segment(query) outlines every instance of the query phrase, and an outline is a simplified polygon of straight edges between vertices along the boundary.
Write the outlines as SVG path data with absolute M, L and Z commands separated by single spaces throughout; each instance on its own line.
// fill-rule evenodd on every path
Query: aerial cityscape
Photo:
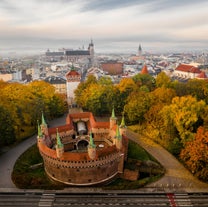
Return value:
M 99 205 L 124 206 L 208 206 L 208 144 L 208 53 L 207 49 L 208 37 L 207 9 L 208 4 L 207 0 L 189 1 L 151 0 L 147 1 L 139 0 L 108 0 L 104 1 L 92 0 L 59 0 L 55 1 L 45 0 L 20 1 L 9 0 L 0 2 L 0 20 L 1 24 L 0 45 L 0 185 L 0 206 L 95 206 Z

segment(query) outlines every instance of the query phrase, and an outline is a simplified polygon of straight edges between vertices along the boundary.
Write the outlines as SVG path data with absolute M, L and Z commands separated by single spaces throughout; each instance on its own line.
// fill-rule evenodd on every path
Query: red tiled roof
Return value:
M 195 73 L 201 73 L 200 69 L 196 67 L 191 65 L 181 64 L 179 65 L 178 66 L 175 70 L 186 72 Z
M 206 73 L 203 71 L 196 77 L 199 78 L 206 79 L 207 77 Z
M 90 122 L 90 126 L 96 128 L 109 128 L 109 124 L 110 126 L 109 122 L 96 122 L 92 113 L 90 112 L 84 112 L 80 113 L 68 114 L 67 118 L 66 119 L 66 123 L 72 126 L 73 125 L 72 123 L 73 119 L 76 119 L 89 118 Z
M 141 74 L 149 74 L 146 64 L 145 64 L 142 69 L 141 72 Z
M 77 71 L 73 70 L 69 71 L 66 75 L 67 76 L 79 76 L 80 75 Z

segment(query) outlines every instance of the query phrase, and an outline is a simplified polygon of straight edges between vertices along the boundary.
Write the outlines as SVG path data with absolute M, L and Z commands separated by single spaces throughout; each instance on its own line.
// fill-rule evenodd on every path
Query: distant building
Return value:
M 175 69 L 174 72 L 174 76 L 185 79 L 192 79 L 197 77 L 201 72 L 201 70 L 197 67 L 190 65 L 183 64 L 179 64 Z
M 83 58 L 88 59 L 90 64 L 94 63 L 93 62 L 94 54 L 94 44 L 92 40 L 91 41 L 89 45 L 87 50 L 81 49 L 74 50 L 72 49 L 67 49 L 63 48 L 62 51 L 54 52 L 52 52 L 49 50 L 45 53 L 46 61 L 56 62 L 58 61 L 65 60 L 71 62 L 76 62 Z
M 81 81 L 81 75 L 77 72 L 73 66 L 72 66 L 71 70 L 66 74 L 66 81 L 67 97 L 67 101 L 69 105 L 72 105 L 74 102 L 75 94 L 74 96 L 74 91 L 77 87 Z
M 195 78 L 200 79 L 207 79 L 207 76 L 205 72 L 203 71 Z
M 46 60 L 46 61 L 53 62 L 58 62 L 64 59 L 64 52 L 59 52 L 55 51 L 54 53 L 54 51 L 52 52 L 48 49 L 45 54 Z
M 55 91 L 58 93 L 66 95 L 67 94 L 66 85 L 66 79 L 65 79 L 61 77 L 53 76 L 49 76 L 43 80 L 51 84 L 55 87 Z
M 136 55 L 131 56 L 130 59 L 132 61 L 143 62 L 145 58 L 142 53 L 142 48 L 140 43 L 138 49 L 138 50 Z
M 118 62 L 114 62 L 110 61 L 110 62 L 101 63 L 101 69 L 106 72 L 110 75 L 119 75 L 123 74 L 123 63 Z
M 3 72 L 5 73 L 0 73 L 0 80 L 2 80 L 6 82 L 11 81 L 12 81 L 13 77 L 12 73 L 7 73 Z

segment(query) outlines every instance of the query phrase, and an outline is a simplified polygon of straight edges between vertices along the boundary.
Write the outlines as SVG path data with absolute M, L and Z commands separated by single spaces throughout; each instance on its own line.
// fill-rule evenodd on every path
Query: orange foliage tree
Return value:
M 180 156 L 180 157 L 191 172 L 197 176 L 198 178 L 203 180 L 206 181 L 208 180 L 208 130 L 201 126 L 201 127 L 198 128 L 197 132 L 193 141 L 190 141 L 186 143 L 185 148 L 181 151 Z

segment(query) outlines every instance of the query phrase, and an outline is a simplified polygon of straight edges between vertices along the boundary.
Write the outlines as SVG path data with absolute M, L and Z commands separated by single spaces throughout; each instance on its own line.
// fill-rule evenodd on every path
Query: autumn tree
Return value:
M 167 114 L 171 114 L 169 115 L 171 118 L 173 123 L 177 129 L 182 143 L 184 146 L 186 142 L 193 139 L 195 131 L 195 127 L 194 127 L 197 123 L 202 113 L 204 112 L 205 102 L 201 100 L 202 101 L 197 101 L 195 97 L 189 96 L 186 96 L 182 97 L 174 97 L 171 104 L 167 106 L 163 107 L 163 112 L 164 118 Z
M 185 147 L 181 152 L 180 155 L 180 157 L 191 172 L 196 175 L 196 176 L 202 180 L 207 181 L 208 179 L 208 167 L 207 169 L 208 163 L 208 130 L 201 126 L 202 127 L 199 127 L 195 136 L 194 139 L 188 142 L 186 142 Z
M 149 93 L 142 91 L 138 91 L 136 92 L 132 92 L 129 96 L 127 100 L 127 102 L 125 106 L 124 105 L 124 110 L 130 123 L 141 123 L 144 119 L 144 114 L 149 110 L 150 104 L 150 98 Z
M 157 77 L 156 80 L 156 86 L 158 87 L 162 87 L 169 88 L 171 84 L 171 80 L 169 76 L 165 74 L 167 73 L 164 72 L 160 72 Z
M 91 75 L 89 75 L 85 81 L 80 83 L 79 84 L 77 88 L 74 92 L 75 93 L 75 97 L 76 103 L 80 106 L 85 108 L 86 104 L 85 96 L 85 92 L 90 85 L 93 84 L 97 84 L 97 81 L 95 76 Z
M 42 111 L 44 111 L 44 114 L 49 118 L 53 118 L 59 115 L 64 112 L 64 100 L 57 94 L 55 94 L 55 90 L 53 86 L 43 81 L 36 81 L 26 85 L 24 84 L 16 83 L 0 84 L 0 104 L 10 115 L 12 122 L 11 128 L 13 127 L 15 131 L 15 136 L 17 140 L 24 138 L 33 134 L 36 129 L 37 123 L 37 119 L 40 119 Z
M 137 87 L 134 81 L 132 80 L 134 79 L 128 78 L 124 78 L 123 80 L 122 78 L 118 85 L 115 86 L 117 87 L 119 91 L 118 95 L 117 99 L 118 98 L 119 103 L 123 103 L 121 107 L 123 108 L 127 101 L 128 97 L 131 93 L 131 92 L 135 91 Z
M 165 115 L 161 112 L 163 108 L 164 107 L 171 104 L 172 100 L 175 96 L 176 95 L 174 90 L 169 88 L 161 87 L 162 88 L 158 88 L 151 92 L 151 105 L 148 111 L 144 115 L 146 123 L 146 129 L 144 133 L 150 137 L 170 151 L 177 154 L 179 149 L 173 144 L 176 140 L 174 139 L 178 136 L 176 136 L 176 131 L 175 127 L 172 122 L 171 118 L 168 116 L 168 112 L 165 113 Z

